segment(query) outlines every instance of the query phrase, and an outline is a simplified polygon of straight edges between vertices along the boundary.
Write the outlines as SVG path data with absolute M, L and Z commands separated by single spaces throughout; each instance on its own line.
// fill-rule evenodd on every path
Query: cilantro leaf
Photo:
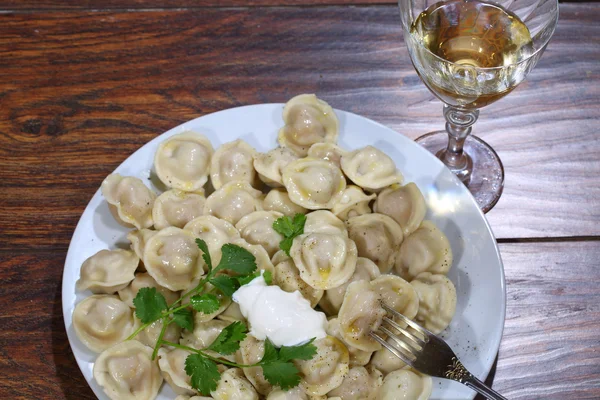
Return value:
M 279 359 L 282 361 L 289 361 L 295 359 L 306 360 L 310 360 L 317 352 L 317 348 L 312 344 L 316 338 L 312 338 L 310 341 L 304 344 L 295 346 L 284 346 L 280 348 L 279 353 Z
M 256 278 L 260 276 L 260 272 L 255 272 L 255 273 L 248 275 L 237 277 L 235 278 L 240 286 L 246 285 Z
M 182 328 L 192 332 L 194 328 L 194 321 L 192 311 L 188 309 L 181 309 L 173 312 L 173 319 L 176 324 Z
M 271 341 L 267 338 L 264 343 L 264 348 L 265 348 L 263 357 L 261 361 L 260 360 L 260 364 L 265 364 L 270 362 L 277 361 L 279 356 L 277 348 L 275 347 Z
M 293 219 L 288 216 L 283 216 L 277 219 L 273 224 L 273 229 L 285 238 L 280 242 L 279 246 L 289 257 L 290 251 L 294 238 L 304 233 L 304 226 L 306 221 L 306 217 L 304 214 L 296 213 Z
M 281 361 L 275 361 L 264 364 L 261 364 L 264 376 L 268 382 L 275 386 L 279 386 L 284 392 L 296 386 L 300 383 L 300 377 L 299 372 L 294 363 Z
M 210 314 L 215 312 L 220 308 L 220 303 L 218 299 L 215 295 L 207 293 L 207 294 L 191 296 L 190 301 L 193 308 L 197 311 L 206 314 Z
M 257 267 L 255 256 L 247 250 L 239 246 L 228 243 L 222 246 L 221 250 L 222 256 L 218 266 L 214 268 L 214 272 L 222 270 L 229 270 L 241 275 L 246 275 L 255 271 Z
M 240 347 L 240 342 L 246 338 L 247 329 L 246 325 L 239 321 L 236 321 L 224 328 L 214 341 L 207 349 L 215 351 L 223 355 L 229 355 L 235 353 Z
M 207 266 L 208 270 L 208 272 L 211 272 L 212 268 L 212 262 L 209 250 L 207 245 L 205 241 L 201 239 L 198 238 L 197 237 L 195 241 L 200 250 L 202 250 L 202 257 L 204 260 Z
M 218 289 L 224 294 L 229 297 L 231 297 L 235 291 L 239 288 L 240 285 L 237 279 L 226 275 L 219 275 L 219 276 L 212 278 L 209 282 Z
M 165 297 L 161 293 L 157 292 L 156 288 L 143 287 L 138 292 L 133 301 L 136 308 L 135 313 L 138 318 L 144 323 L 149 323 L 157 320 L 168 307 Z
M 278 233 L 285 237 L 288 237 L 294 234 L 294 227 L 293 220 L 288 216 L 282 216 L 276 220 L 273 224 L 273 229 Z
M 272 285 L 272 283 L 273 277 L 271 272 L 269 271 L 264 271 L 263 273 L 263 277 L 267 285 Z
M 190 354 L 185 361 L 185 373 L 191 377 L 191 386 L 204 395 L 208 395 L 217 388 L 218 383 L 220 379 L 220 375 L 216 363 L 198 354 Z
M 280 249 L 284 251 L 288 256 L 290 255 L 290 251 L 292 246 L 294 237 L 290 237 L 282 240 L 279 244 Z

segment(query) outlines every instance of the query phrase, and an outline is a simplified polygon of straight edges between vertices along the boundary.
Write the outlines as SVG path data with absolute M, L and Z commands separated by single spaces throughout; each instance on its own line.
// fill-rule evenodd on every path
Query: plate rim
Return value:
M 493 240 L 494 253 L 500 265 L 501 311 L 499 318 L 501 322 L 499 330 L 494 334 L 489 342 L 495 350 L 496 354 L 488 365 L 484 365 L 484 374 L 477 378 L 483 382 L 487 379 L 498 356 L 506 322 L 507 295 L 504 265 L 496 237 L 485 215 L 479 207 L 473 195 L 465 188 L 469 200 L 477 211 L 479 217 L 484 223 L 486 229 Z M 76 357 L 67 320 L 68 311 L 65 305 L 70 295 L 65 284 L 67 266 L 75 251 L 72 245 L 75 235 L 83 221 L 83 217 L 93 199 L 101 191 L 99 186 L 91 197 L 80 216 L 71 236 L 63 267 L 63 272 L 61 276 L 61 303 L 63 315 L 63 322 L 71 351 L 79 369 L 90 389 L 96 395 L 95 391 L 86 378 L 80 357 Z M 165 136 L 169 137 L 180 129 L 185 129 L 185 126 L 203 118 L 233 111 L 240 111 L 247 108 L 264 107 L 283 107 L 286 103 L 257 103 L 228 108 L 201 115 L 190 120 L 181 123 L 157 135 L 143 144 L 136 150 L 130 154 L 109 173 L 113 173 L 120 168 L 132 157 L 154 141 L 162 140 Z M 366 120 L 384 130 L 390 131 L 413 144 L 422 150 L 425 156 L 452 175 L 452 180 L 462 184 L 458 178 L 436 157 L 404 134 L 375 120 L 352 112 L 334 108 L 336 114 L 342 113 L 357 118 Z M 469 400 L 473 400 L 476 394 L 474 391 Z

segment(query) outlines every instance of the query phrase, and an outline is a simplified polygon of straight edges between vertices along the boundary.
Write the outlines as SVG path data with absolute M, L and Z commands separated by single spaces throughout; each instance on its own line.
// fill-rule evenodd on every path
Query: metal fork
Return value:
M 382 332 L 395 342 L 398 346 L 389 343 L 375 331 L 371 331 L 370 335 L 388 350 L 407 364 L 422 373 L 436 377 L 450 379 L 463 384 L 491 400 L 507 400 L 506 398 L 487 386 L 473 375 L 466 369 L 446 342 L 434 334 L 383 303 L 383 308 L 394 317 L 398 318 L 416 331 L 418 335 L 412 333 L 389 317 L 385 316 L 382 324 L 378 330 Z M 388 325 L 395 330 L 400 333 L 401 337 L 390 330 L 384 324 Z

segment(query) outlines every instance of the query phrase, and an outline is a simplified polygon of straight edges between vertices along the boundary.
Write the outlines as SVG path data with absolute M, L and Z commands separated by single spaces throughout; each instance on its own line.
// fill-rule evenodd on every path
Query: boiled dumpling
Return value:
M 230 322 L 240 321 L 246 324 L 246 320 L 242 313 L 238 304 L 234 302 L 230 302 L 232 303 L 220 314 L 216 317 L 220 320 L 226 321 L 232 323 Z
M 230 323 L 226 321 L 222 321 L 217 319 L 214 319 L 209 321 L 197 323 L 195 321 L 193 331 L 184 331 L 180 340 L 180 344 L 198 349 L 202 349 L 207 347 L 214 342 L 223 329 L 227 327 Z
M 404 240 L 397 253 L 395 263 L 395 268 L 397 273 L 404 278 L 409 280 L 423 272 L 429 272 L 439 274 L 446 274 L 451 267 L 453 260 L 453 254 L 448 240 L 444 233 L 431 221 L 423 221 L 420 227 Z
M 279 249 L 279 243 L 284 239 L 279 233 L 274 230 L 273 225 L 276 220 L 284 215 L 275 211 L 256 211 L 245 216 L 239 220 L 235 227 L 240 233 L 242 238 L 251 244 L 260 245 L 266 250 L 271 258 Z
M 134 308 L 133 300 L 137 295 L 138 291 L 142 288 L 146 287 L 151 288 L 156 288 L 157 292 L 163 295 L 169 305 L 179 299 L 179 292 L 172 291 L 158 284 L 154 278 L 147 273 L 137 273 L 130 285 L 125 288 L 118 291 L 118 294 L 121 300 L 126 303 L 129 307 Z
M 345 342 L 341 334 L 340 329 L 340 325 L 337 317 L 328 320 L 326 331 L 328 335 L 333 336 L 342 341 L 346 346 L 349 353 L 349 363 L 350 367 L 355 366 L 363 366 L 368 364 L 370 359 L 373 352 L 361 350 Z
M 343 236 L 323 233 L 311 233 L 301 235 L 295 238 L 291 247 L 290 254 L 304 281 L 314 288 L 324 290 L 337 287 L 348 281 L 354 272 L 356 267 L 357 253 L 356 246 L 353 241 Z
M 398 276 L 386 274 L 374 279 L 370 284 L 375 291 L 380 294 L 383 301 L 386 305 L 410 319 L 412 319 L 416 316 L 419 309 L 419 297 L 411 284 Z M 397 322 L 401 322 L 399 319 Z
M 284 291 L 291 293 L 295 291 L 299 291 L 303 297 L 311 303 L 311 307 L 315 307 L 323 295 L 324 291 L 321 289 L 316 289 L 311 286 L 302 279 L 298 269 L 291 258 L 287 257 L 285 259 L 274 265 L 273 283 L 280 287 Z M 276 253 L 281 257 L 286 254 L 282 252 Z
M 381 372 L 373 368 L 366 368 L 361 366 L 357 366 L 351 368 L 340 386 L 328 393 L 328 398 L 336 396 L 343 400 L 372 400 L 376 398 L 383 381 L 383 376 Z
M 331 210 L 336 216 L 345 221 L 346 221 L 350 218 L 369 213 L 371 213 L 371 210 L 369 206 L 370 201 L 376 198 L 375 194 L 366 195 L 362 190 L 362 189 L 354 185 L 348 185 L 344 191 L 341 197 Z
M 357 185 L 364 189 L 371 191 L 377 191 L 395 183 L 401 183 L 403 179 L 402 175 L 396 168 L 394 161 L 386 154 L 380 150 L 372 146 L 368 146 L 345 154 L 341 157 L 341 167 L 346 176 Z
M 319 303 L 320 307 L 329 315 L 337 315 L 342 304 L 346 290 L 350 283 L 363 280 L 368 282 L 380 276 L 380 272 L 376 264 L 364 257 L 358 257 L 355 271 L 349 280 L 345 283 L 335 288 L 329 289 L 324 293 L 323 297 Z
M 379 193 L 374 204 L 374 212 L 387 215 L 391 217 L 402 227 L 404 235 L 407 236 L 414 232 L 421 224 L 426 214 L 426 206 L 424 197 L 416 184 L 411 182 L 406 185 L 402 186 L 395 184 L 385 189 Z
M 306 215 L 306 219 L 304 227 L 304 233 L 324 233 L 341 235 L 346 237 L 348 236 L 348 232 L 343 221 L 338 218 L 331 212 L 327 210 L 320 210 L 311 212 Z
M 126 287 L 134 278 L 134 274 L 139 263 L 139 257 L 132 251 L 117 249 L 115 250 L 102 250 L 85 260 L 81 267 L 80 278 L 76 284 L 76 289 L 82 291 L 88 289 L 95 293 L 99 293 L 112 294 Z
M 171 349 L 161 347 L 158 352 L 158 364 L 162 375 L 164 379 L 171 387 L 176 394 L 187 395 L 193 395 L 198 394 L 196 390 L 191 387 L 191 377 L 186 374 L 185 367 L 185 360 L 191 353 L 185 350 L 177 348 Z
M 240 344 L 240 349 L 236 356 L 238 364 L 248 365 L 255 364 L 262 360 L 265 351 L 264 342 L 257 339 L 250 335 L 248 335 Z M 269 394 L 273 390 L 273 386 L 265 379 L 261 366 L 244 368 L 243 369 L 244 375 L 252 384 L 258 393 L 265 395 Z
M 372 213 L 350 218 L 347 222 L 349 236 L 356 244 L 359 256 L 368 258 L 377 264 L 382 273 L 388 273 L 393 266 L 395 253 L 402 242 L 403 238 L 402 228 L 391 218 L 382 214 Z
M 210 172 L 212 185 L 216 189 L 218 189 L 228 182 L 233 181 L 243 181 L 253 185 L 256 180 L 256 172 L 253 165 L 254 157 L 256 154 L 256 150 L 243 140 L 239 139 L 232 142 L 226 143 L 217 149 L 212 157 Z
M 313 342 L 317 349 L 317 353 L 309 360 L 292 360 L 300 372 L 301 379 L 301 386 L 309 395 L 320 396 L 324 395 L 336 387 L 340 386 L 349 369 L 349 357 L 347 347 L 339 340 L 331 335 Z
M 341 197 L 346 186 L 346 181 L 340 169 L 332 163 L 326 161 L 310 158 L 303 158 L 288 164 L 283 171 L 283 181 L 289 196 L 293 202 L 305 208 L 314 210 L 319 209 L 330 209 L 338 202 Z
M 73 312 L 73 326 L 77 336 L 85 346 L 94 352 L 99 353 L 112 346 L 125 340 L 128 336 L 132 334 L 136 328 L 136 321 L 133 314 L 133 310 L 129 307 L 116 296 L 106 295 L 92 295 L 77 304 Z
M 432 378 L 411 369 L 406 368 L 388 374 L 384 379 L 376 400 L 395 400 L 399 399 L 412 400 L 428 400 L 432 391 Z
M 164 320 L 160 319 L 153 322 L 146 328 L 140 332 L 136 335 L 135 339 L 144 344 L 151 347 L 155 346 L 160 335 L 163 327 L 163 321 Z M 162 338 L 162 340 L 168 341 L 174 343 L 178 343 L 182 329 L 176 323 L 172 323 L 168 325 Z
M 146 346 L 135 340 L 131 340 L 116 345 L 102 352 L 97 359 L 94 365 L 93 372 L 94 378 L 109 398 L 113 400 L 150 400 L 156 397 L 163 381 L 160 371 L 156 362 L 152 360 L 152 348 Z
M 339 167 L 341 167 L 340 162 L 342 155 L 346 154 L 347 152 L 336 145 L 332 143 L 314 143 L 308 151 L 308 157 L 316 158 L 325 160 L 331 162 L 335 164 Z
M 363 351 L 375 351 L 380 349 L 381 345 L 374 339 L 370 336 L 370 332 L 378 329 L 386 313 L 381 304 L 382 300 L 381 294 L 371 287 L 369 281 L 358 281 L 350 284 L 347 289 L 342 305 L 339 311 L 338 318 L 340 326 L 340 332 L 345 342 Z
M 293 217 L 296 213 L 305 214 L 308 210 L 292 202 L 287 193 L 284 189 L 271 189 L 267 194 L 263 201 L 263 209 L 271 211 L 276 211 L 288 216 Z
M 383 347 L 381 349 L 373 353 L 370 363 L 373 367 L 382 372 L 385 377 L 390 373 L 399 370 L 407 365 L 403 361 L 388 350 Z M 386 340 L 390 345 L 397 346 L 396 342 L 391 339 Z
M 258 190 L 254 189 L 249 183 L 241 181 L 230 181 L 209 196 L 206 200 L 204 211 L 204 215 L 212 215 L 218 218 L 223 219 L 235 225 L 242 217 L 251 213 L 262 209 L 263 194 Z
M 306 156 L 311 146 L 316 143 L 336 143 L 339 135 L 339 124 L 338 119 L 333 110 L 325 101 L 319 99 L 313 94 L 303 94 L 294 97 L 287 102 L 283 111 L 283 118 L 285 125 L 279 132 L 278 137 L 278 143 L 283 147 L 288 147 L 301 156 Z
M 186 192 L 176 189 L 172 189 L 161 194 L 155 201 L 152 213 L 155 229 L 160 230 L 172 226 L 182 228 L 191 220 L 202 215 L 204 206 L 206 200 L 202 193 Z
M 150 229 L 137 229 L 129 232 L 126 238 L 131 242 L 130 247 L 143 262 L 143 254 L 145 246 L 148 240 L 158 232 Z M 140 267 L 141 270 L 145 270 L 145 267 L 143 268 Z
M 109 204 L 110 211 L 117 221 L 127 226 L 134 226 L 139 229 L 151 227 L 153 225 L 152 212 L 153 205 L 156 198 L 156 194 L 146 187 L 140 179 L 132 177 L 124 177 L 118 174 L 111 174 L 102 182 L 101 189 L 103 195 Z
M 295 386 L 297 387 L 291 389 L 287 391 L 284 391 L 280 389 L 276 389 L 269 393 L 265 400 L 312 400 L 315 398 L 311 396 L 310 399 L 303 389 L 299 386 Z
M 237 368 L 231 368 L 222 373 L 216 390 L 211 392 L 212 398 L 216 400 L 258 400 L 259 397 L 255 389 L 249 381 L 245 378 L 241 369 Z
M 200 254 L 200 251 L 196 244 L 194 235 L 188 231 L 173 227 L 169 227 L 160 231 L 149 240 L 145 247 L 144 254 L 144 263 L 149 274 L 155 279 L 158 284 L 167 288 L 173 291 L 177 291 L 187 289 L 194 280 L 204 274 L 204 262 Z
M 457 300 L 455 285 L 446 277 L 447 276 L 425 272 L 420 274 L 410 283 L 414 287 L 419 298 L 419 305 L 418 312 L 415 318 L 417 322 L 435 334 L 437 334 L 444 330 L 449 324 L 455 313 Z
M 184 230 L 191 232 L 195 237 L 205 241 L 213 259 L 221 257 L 220 256 L 221 247 L 225 244 L 241 238 L 238 230 L 229 222 L 210 215 L 204 215 L 193 220 L 185 225 Z M 216 265 L 214 260 L 212 265 Z
M 158 177 L 167 187 L 187 191 L 197 191 L 201 189 L 207 181 L 210 167 L 210 162 L 214 151 L 211 143 L 203 134 L 187 131 L 171 137 L 160 144 L 154 158 L 154 165 Z
M 271 187 L 283 187 L 282 173 L 283 169 L 290 163 L 300 158 L 298 155 L 288 148 L 284 147 L 279 147 L 269 151 L 266 153 L 255 153 L 253 165 L 258 174 L 259 178 L 266 184 Z

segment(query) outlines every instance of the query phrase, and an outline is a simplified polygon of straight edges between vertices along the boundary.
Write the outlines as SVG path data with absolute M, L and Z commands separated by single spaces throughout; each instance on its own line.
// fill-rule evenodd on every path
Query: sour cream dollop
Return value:
M 277 347 L 286 346 L 292 346 L 304 343 L 313 338 L 319 339 L 326 337 L 325 329 L 327 325 L 327 320 L 324 313 L 315 311 L 307 300 L 297 291 L 290 293 L 284 291 L 276 285 L 268 286 L 263 277 L 259 276 L 237 290 L 232 297 L 233 301 L 239 304 L 242 315 L 246 318 L 250 326 L 250 334 L 261 341 L 267 338 Z

